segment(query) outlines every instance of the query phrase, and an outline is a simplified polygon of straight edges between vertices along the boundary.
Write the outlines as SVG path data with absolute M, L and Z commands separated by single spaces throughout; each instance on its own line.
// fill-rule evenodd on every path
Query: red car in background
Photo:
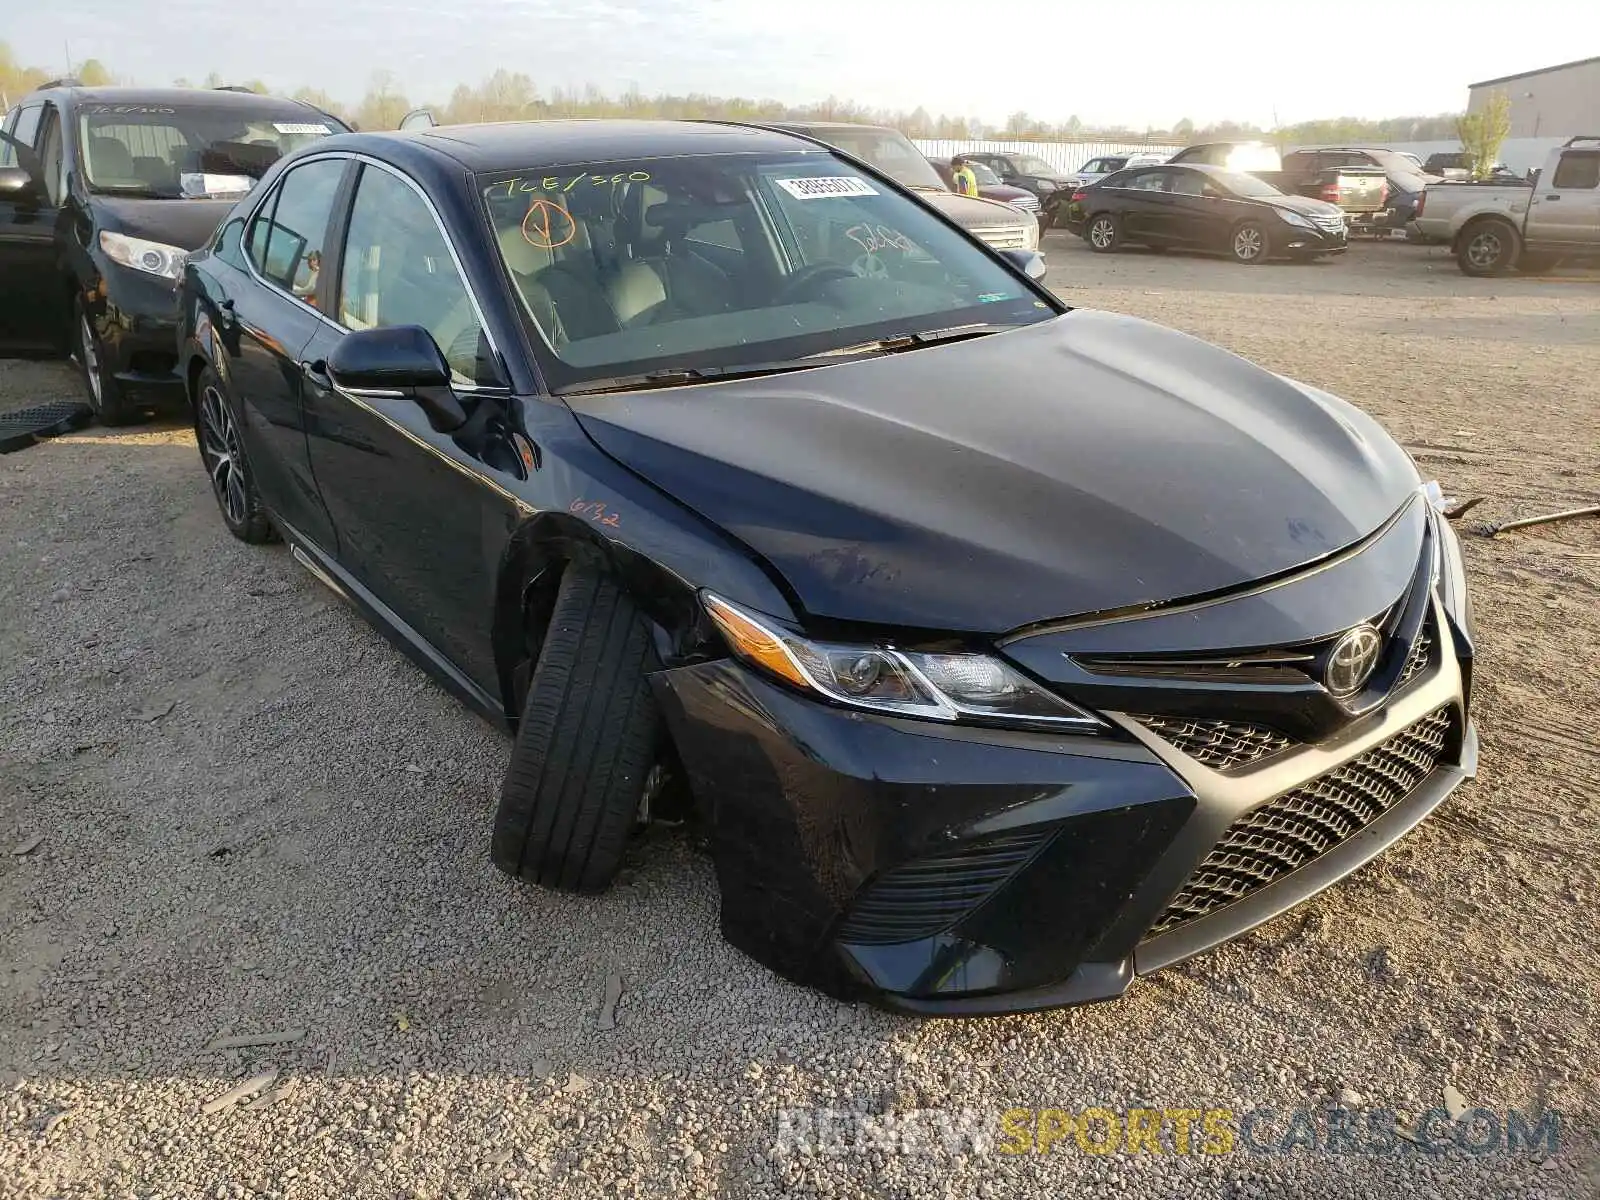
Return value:
M 977 180 L 979 197 L 1010 205 L 1042 221 L 1040 201 L 1034 193 L 1025 189 L 1004 184 L 990 167 L 968 158 L 968 165 Z M 950 159 L 929 157 L 928 161 L 948 188 L 955 191 L 954 172 Z

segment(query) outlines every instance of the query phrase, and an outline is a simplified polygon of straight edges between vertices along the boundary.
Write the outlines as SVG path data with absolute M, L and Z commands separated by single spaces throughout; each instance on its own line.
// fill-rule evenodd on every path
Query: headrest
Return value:
M 90 160 L 95 175 L 110 178 L 128 179 L 134 175 L 133 155 L 120 140 L 110 137 L 96 136 L 89 139 Z
M 520 225 L 511 225 L 500 229 L 497 236 L 501 250 L 507 264 L 514 273 L 523 276 L 531 276 L 553 264 L 554 258 L 550 250 L 537 247 L 524 236 Z

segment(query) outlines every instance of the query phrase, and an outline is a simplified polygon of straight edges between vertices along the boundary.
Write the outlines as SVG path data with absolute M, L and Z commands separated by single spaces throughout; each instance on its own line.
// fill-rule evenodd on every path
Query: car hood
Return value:
M 1027 190 L 1009 185 L 1001 184 L 997 185 L 980 185 L 980 191 L 982 198 L 1008 204 L 1015 200 L 1034 197 L 1034 193 Z
M 1272 207 L 1290 210 L 1309 216 L 1328 216 L 1341 214 L 1342 210 L 1336 205 L 1313 198 L 1295 195 L 1285 195 L 1259 198 Z
M 234 199 L 136 199 L 99 196 L 93 202 L 98 227 L 190 250 L 198 250 L 206 243 L 238 201 Z
M 965 228 L 993 225 L 1016 225 L 1022 218 L 1017 210 L 1000 202 L 945 192 L 917 189 L 915 195 Z
M 604 451 L 750 547 L 787 581 L 803 609 L 814 616 L 928 630 L 996 634 L 1050 618 L 1138 606 L 1238 587 L 1322 559 L 1373 532 L 1420 482 L 1407 454 L 1370 418 L 1337 398 L 1291 382 L 1195 338 L 1133 318 L 1078 309 L 1058 318 L 1012 332 L 785 375 L 644 392 L 567 398 L 581 424 Z

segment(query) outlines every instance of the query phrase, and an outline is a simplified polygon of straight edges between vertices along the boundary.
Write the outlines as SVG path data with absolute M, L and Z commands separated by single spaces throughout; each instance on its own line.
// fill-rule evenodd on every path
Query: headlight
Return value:
M 1314 222 L 1300 213 L 1289 210 L 1279 209 L 1278 212 L 1280 217 L 1289 223 L 1306 228 L 1315 228 Z
M 104 230 L 99 235 L 100 247 L 112 260 L 130 268 L 165 278 L 175 280 L 180 277 L 189 252 L 177 247 Z
M 1037 250 L 1040 243 L 1040 233 L 1037 221 L 1029 221 L 1023 230 L 1027 249 L 1032 250 Z
M 886 647 L 816 642 L 781 629 L 709 593 L 701 593 L 706 610 L 740 658 L 791 685 L 846 706 L 946 722 L 966 720 L 1094 733 L 1108 729 L 1100 719 L 1042 688 L 997 659 L 977 653 L 939 654 L 904 651 Z

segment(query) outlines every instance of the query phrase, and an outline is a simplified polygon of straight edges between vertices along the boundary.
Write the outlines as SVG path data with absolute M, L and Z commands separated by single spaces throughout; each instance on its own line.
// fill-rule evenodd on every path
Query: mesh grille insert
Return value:
M 1275 731 L 1258 725 L 1234 721 L 1153 716 L 1136 716 L 1137 720 L 1182 751 L 1214 770 L 1227 771 L 1239 769 L 1294 746 L 1293 740 Z
M 1404 666 L 1396 684 L 1396 689 L 1406 686 L 1410 681 L 1426 670 L 1432 658 L 1433 639 L 1430 626 L 1425 623 L 1420 630 L 1410 649 Z
M 1352 836 L 1408 794 L 1435 768 L 1453 724 L 1449 707 L 1440 709 L 1353 760 L 1304 785 L 1270 801 L 1233 823 L 1149 932 L 1151 937 L 1209 914 L 1281 879 Z
M 948 854 L 915 859 L 890 869 L 863 890 L 839 933 L 840 941 L 858 944 L 878 944 L 916 941 L 943 931 L 978 906 L 1020 871 L 1048 842 L 1053 830 L 1037 829 L 969 844 Z

